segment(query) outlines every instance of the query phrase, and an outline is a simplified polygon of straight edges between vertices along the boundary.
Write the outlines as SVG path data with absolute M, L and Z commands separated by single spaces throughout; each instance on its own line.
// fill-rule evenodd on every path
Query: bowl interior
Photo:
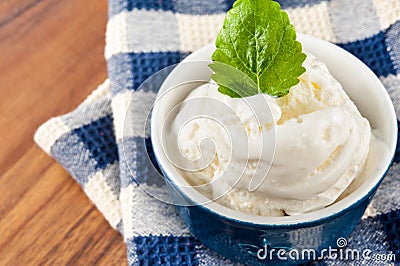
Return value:
M 395 151 L 397 140 L 397 120 L 391 99 L 380 81 L 370 69 L 354 56 L 337 46 L 325 41 L 309 36 L 299 34 L 298 39 L 302 44 L 304 50 L 310 52 L 327 65 L 331 73 L 342 85 L 349 96 L 355 103 L 362 115 L 368 119 L 373 129 L 386 144 L 388 149 L 387 155 L 375 158 L 374 168 L 371 175 L 352 193 L 339 201 L 323 209 L 300 215 L 280 217 L 263 217 L 232 210 L 214 202 L 209 203 L 204 207 L 220 215 L 237 220 L 255 224 L 272 224 L 281 225 L 315 221 L 337 213 L 349 207 L 370 193 L 379 183 L 383 178 L 391 162 Z M 161 126 L 169 111 L 175 106 L 184 100 L 188 93 L 200 84 L 209 80 L 211 72 L 207 65 L 215 48 L 212 43 L 195 52 L 180 63 L 171 73 L 161 86 L 156 103 L 154 107 L 151 122 L 151 133 L 153 148 L 158 161 L 166 176 L 174 183 L 187 185 L 179 188 L 192 202 L 205 202 L 205 196 L 189 185 L 173 165 L 169 163 L 163 151 L 161 143 Z M 173 88 L 182 83 L 186 84 L 180 86 L 178 90 Z M 199 60 L 203 66 L 199 68 Z M 195 82 L 185 83 L 190 80 Z

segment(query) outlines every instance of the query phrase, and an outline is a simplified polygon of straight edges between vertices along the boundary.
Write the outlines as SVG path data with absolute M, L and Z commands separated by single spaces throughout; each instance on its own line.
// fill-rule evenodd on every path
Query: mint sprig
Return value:
M 226 15 L 223 26 L 216 39 L 216 49 L 212 56 L 213 63 L 209 66 L 214 72 L 211 77 L 219 86 L 219 92 L 234 97 L 245 97 L 261 93 L 266 93 L 272 96 L 280 97 L 288 94 L 290 88 L 299 82 L 298 77 L 306 71 L 302 64 L 306 57 L 302 50 L 302 46 L 296 39 L 296 32 L 288 17 L 287 13 L 281 10 L 280 6 L 277 2 L 269 0 L 237 0 L 230 11 Z

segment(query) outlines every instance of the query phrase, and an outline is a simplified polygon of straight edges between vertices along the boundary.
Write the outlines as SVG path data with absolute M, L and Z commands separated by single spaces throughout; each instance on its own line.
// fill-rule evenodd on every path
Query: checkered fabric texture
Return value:
M 235 1 L 223 0 L 109 0 L 109 20 L 107 26 L 105 56 L 107 60 L 109 79 L 102 84 L 75 110 L 70 113 L 50 119 L 38 129 L 35 139 L 39 146 L 58 161 L 82 187 L 84 191 L 113 227 L 123 235 L 126 242 L 129 265 L 231 265 L 232 263 L 211 251 L 194 238 L 176 214 L 173 207 L 150 197 L 137 186 L 133 176 L 149 169 L 142 167 L 142 155 L 134 150 L 124 155 L 123 146 L 137 147 L 148 141 L 148 134 L 139 130 L 146 116 L 140 111 L 153 101 L 156 93 L 146 90 L 138 96 L 133 119 L 127 121 L 132 129 L 124 133 L 125 115 L 130 97 L 144 80 L 160 69 L 178 63 L 186 56 L 197 49 L 213 41 L 221 26 L 225 13 Z M 395 106 L 398 120 L 400 117 L 400 0 L 279 0 L 280 4 L 287 12 L 297 31 L 336 43 L 362 60 L 374 71 L 389 92 Z M 362 220 L 348 240 L 349 248 L 370 249 L 375 253 L 396 254 L 396 260 L 400 262 L 400 155 L 398 147 L 392 166 Z M 322 260 L 312 264 L 331 265 L 348 265 L 346 261 Z M 361 264 L 378 265 L 370 261 L 356 261 Z

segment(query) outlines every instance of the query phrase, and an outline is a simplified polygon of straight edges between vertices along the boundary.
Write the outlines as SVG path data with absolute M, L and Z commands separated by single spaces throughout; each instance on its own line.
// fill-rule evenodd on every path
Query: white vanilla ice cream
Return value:
M 225 206 L 240 211 L 257 215 L 274 216 L 292 215 L 320 209 L 333 203 L 362 172 L 367 158 L 371 137 L 371 130 L 368 120 L 362 117 L 356 106 L 350 99 L 341 86 L 329 72 L 326 66 L 312 55 L 307 54 L 307 58 L 303 64 L 307 71 L 299 78 L 300 82 L 291 88 L 289 94 L 283 97 L 277 98 L 262 94 L 244 98 L 231 98 L 218 92 L 218 85 L 210 83 L 198 87 L 189 94 L 175 118 L 171 129 L 176 138 L 179 149 L 184 157 L 194 162 L 201 157 L 207 157 L 211 163 L 206 167 L 198 172 L 188 171 L 184 172 L 185 177 L 192 186 L 202 185 L 199 189 Z M 200 117 L 187 121 L 188 114 L 194 113 L 193 108 L 197 108 L 196 114 L 203 112 L 215 119 Z M 204 139 L 212 140 L 214 146 L 200 145 Z M 189 101 L 198 98 L 201 104 L 193 106 Z M 233 111 L 228 113 L 221 106 L 229 107 Z

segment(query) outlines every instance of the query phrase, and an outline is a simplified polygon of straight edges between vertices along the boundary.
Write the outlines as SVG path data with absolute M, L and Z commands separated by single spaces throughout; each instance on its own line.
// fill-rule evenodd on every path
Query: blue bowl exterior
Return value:
M 316 257 L 319 257 L 319 253 L 322 249 L 337 248 L 337 239 L 341 237 L 347 237 L 355 228 L 369 203 L 368 196 L 347 211 L 338 215 L 336 215 L 327 220 L 321 221 L 308 225 L 275 226 L 265 225 L 261 226 L 251 225 L 239 221 L 216 215 L 204 207 L 198 206 L 185 207 L 183 206 L 177 206 L 177 210 L 180 216 L 190 229 L 193 234 L 203 243 L 210 248 L 220 254 L 232 260 L 252 265 L 290 265 L 303 263 L 309 260 L 282 260 L 278 258 L 275 251 L 271 261 L 268 256 L 264 261 L 257 258 L 257 253 L 260 249 L 264 249 L 267 244 L 267 255 L 274 247 L 276 250 L 283 249 L 288 252 L 292 249 L 297 250 L 300 255 L 303 249 L 312 249 L 317 251 Z
M 289 254 L 290 250 L 294 250 L 298 251 L 301 258 L 302 251 L 312 249 L 316 251 L 316 259 L 320 256 L 322 250 L 326 248 L 324 255 L 328 255 L 327 250 L 337 248 L 337 240 L 342 237 L 347 238 L 357 225 L 376 191 L 379 184 L 377 184 L 371 191 L 360 200 L 346 209 L 327 217 L 315 221 L 284 225 L 264 224 L 253 224 L 223 216 L 201 205 L 191 206 L 175 206 L 179 215 L 194 235 L 204 244 L 219 254 L 231 260 L 251 265 L 297 265 L 314 259 L 313 258 L 304 260 L 290 260 Z M 257 252 L 261 249 L 265 249 L 266 246 L 268 254 L 274 248 L 272 259 L 268 255 L 266 259 L 258 259 Z M 277 257 L 277 251 L 280 249 L 285 249 L 287 260 L 282 260 Z M 180 191 L 178 187 L 167 186 L 172 197 L 177 196 L 176 191 Z M 161 171 L 165 174 L 161 166 Z M 182 195 L 179 195 L 181 201 Z

